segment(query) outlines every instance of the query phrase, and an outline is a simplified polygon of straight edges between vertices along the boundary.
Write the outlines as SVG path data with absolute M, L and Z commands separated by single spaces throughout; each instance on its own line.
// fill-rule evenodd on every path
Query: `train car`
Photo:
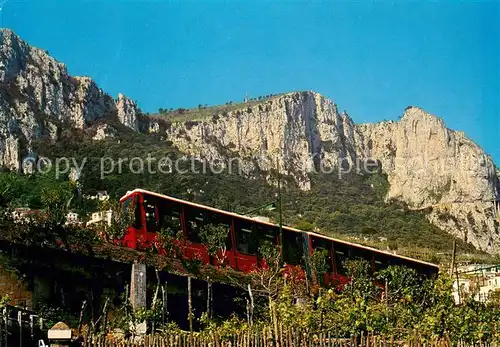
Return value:
M 346 259 L 361 259 L 365 260 L 370 264 L 372 273 L 374 273 L 391 265 L 399 265 L 408 267 L 429 278 L 436 278 L 440 268 L 434 264 L 394 254 L 369 247 L 345 241 L 336 239 L 317 233 L 309 232 L 309 251 L 311 255 L 318 249 L 327 251 L 327 261 L 328 269 L 324 276 L 323 282 L 328 285 L 341 286 L 345 285 L 349 280 L 345 266 Z
M 141 189 L 134 189 L 120 199 L 122 209 L 132 215 L 132 220 L 126 231 L 122 241 L 123 245 L 136 249 L 144 249 L 152 246 L 160 230 L 182 231 L 182 239 L 188 241 L 182 251 L 185 258 L 192 258 L 196 257 L 206 264 L 213 263 L 207 248 L 201 241 L 200 232 L 205 224 L 225 225 L 228 230 L 225 259 L 227 265 L 238 271 L 250 272 L 265 265 L 259 251 L 260 247 L 266 243 L 283 248 L 283 259 L 286 268 L 306 270 L 309 258 L 317 249 L 327 250 L 329 268 L 325 276 L 325 283 L 334 285 L 345 284 L 348 280 L 344 266 L 345 260 L 351 258 L 361 258 L 367 260 L 375 271 L 391 265 L 403 265 L 413 268 L 418 272 L 429 277 L 437 276 L 439 268 L 433 264 L 385 252 L 372 248 L 332 238 L 313 232 L 307 232 L 286 226 L 282 227 L 282 241 L 280 238 L 279 225 L 258 221 L 252 218 Z

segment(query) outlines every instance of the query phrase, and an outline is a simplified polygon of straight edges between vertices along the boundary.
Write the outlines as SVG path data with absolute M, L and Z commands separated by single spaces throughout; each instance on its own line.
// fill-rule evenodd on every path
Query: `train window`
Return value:
M 369 264 L 370 273 L 371 273 L 372 265 L 372 254 L 373 253 L 368 250 L 362 248 L 352 247 L 351 252 L 351 256 L 355 259 L 361 259 L 365 261 Z
M 347 275 L 347 270 L 345 264 L 346 260 L 350 257 L 350 249 L 351 247 L 347 245 L 338 243 L 334 243 L 334 254 L 336 269 L 337 273 L 341 275 Z
M 416 271 L 419 275 L 426 275 L 425 270 L 425 269 L 421 264 L 415 263 L 410 263 L 409 266 L 410 267 Z
M 388 256 L 384 254 L 374 254 L 374 261 L 375 273 L 388 267 L 389 263 L 389 256 Z
M 276 227 L 265 225 L 267 224 L 254 223 L 255 233 L 257 239 L 257 243 L 258 249 L 267 243 L 271 243 L 273 245 L 277 245 L 277 240 L 278 230 Z
M 425 275 L 429 278 L 432 279 L 436 279 L 438 271 L 438 269 L 433 267 L 428 266 L 428 267 L 426 266 L 424 270 Z
M 231 222 L 232 222 L 231 218 L 225 215 L 221 214 L 209 214 L 211 215 L 207 216 L 206 223 L 218 226 L 224 227 L 225 230 L 227 230 L 227 236 L 225 244 L 226 244 L 226 250 L 231 250 L 232 248 L 231 229 Z
M 150 195 L 144 195 L 144 204 L 143 204 L 145 212 L 146 222 L 146 227 L 148 232 L 152 232 L 154 233 L 158 231 L 158 227 L 157 204 L 157 200 L 159 199 L 154 196 Z
M 121 203 L 121 211 L 122 213 L 126 213 L 128 214 L 131 210 L 132 203 L 133 199 L 133 196 L 132 196 L 128 198 Z
M 142 215 L 141 210 L 140 197 L 139 195 L 135 195 L 134 198 L 134 220 L 133 227 L 136 229 L 141 229 L 142 227 Z
M 331 252 L 332 241 L 317 237 L 311 236 L 312 242 L 312 246 L 314 250 L 314 251 L 319 250 L 323 250 L 327 252 L 327 260 L 326 258 L 328 269 L 326 271 L 330 273 L 333 272 L 333 263 L 331 257 Z
M 394 265 L 396 265 L 408 267 L 408 268 L 416 270 L 418 272 L 420 272 L 416 269 L 418 269 L 418 266 L 414 263 L 407 260 L 406 259 L 396 258 L 397 260 L 397 264 Z
M 286 263 L 294 265 L 298 265 L 303 263 L 303 251 L 302 242 L 303 238 L 301 233 L 299 233 L 283 229 L 283 258 Z
M 178 203 L 170 201 L 165 199 L 161 199 L 158 204 L 159 222 L 159 229 L 164 231 L 168 231 L 170 236 L 176 236 L 181 229 L 181 205 Z
M 257 252 L 257 243 L 255 240 L 255 235 L 253 232 L 252 222 L 247 220 L 235 219 L 234 224 L 235 222 L 235 231 L 236 245 L 238 252 L 241 252 L 247 254 L 255 255 Z
M 138 201 L 139 197 L 132 195 L 121 203 L 121 214 L 120 218 L 124 218 L 128 222 L 130 222 L 130 226 L 134 228 L 141 228 L 142 223 L 141 222 L 141 212 L 140 205 L 133 202 Z
M 202 210 L 197 208 L 189 207 L 186 206 L 185 208 L 187 239 L 192 242 L 201 243 L 200 234 L 201 229 L 205 222 L 205 216 Z
M 396 257 L 390 255 L 382 254 L 375 254 L 374 259 L 375 271 L 379 271 L 384 269 L 388 267 L 389 266 L 403 266 L 415 269 L 418 272 L 420 272 L 417 264 L 415 264 L 407 260 Z
M 388 259 L 389 265 L 396 266 L 401 266 L 406 265 L 403 259 L 402 259 L 395 257 L 391 257 Z
M 311 236 L 312 245 L 313 249 L 321 248 L 330 250 L 331 248 L 331 241 L 320 237 Z

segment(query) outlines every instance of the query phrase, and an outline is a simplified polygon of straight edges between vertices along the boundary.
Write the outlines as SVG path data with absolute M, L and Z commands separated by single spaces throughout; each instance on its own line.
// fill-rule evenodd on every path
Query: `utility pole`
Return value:
M 385 299 L 385 303 L 386 307 L 389 307 L 388 290 L 388 280 L 386 277 L 385 282 L 384 293 Z
M 456 242 L 456 238 L 454 238 L 453 244 L 453 248 L 451 264 L 450 271 L 450 276 L 452 279 L 455 271 L 457 289 L 458 299 L 458 304 L 462 303 L 461 302 L 460 293 L 460 285 L 458 272 L 458 268 L 456 269 L 455 270 L 456 264 L 455 266 L 456 258 L 456 249 L 457 247 Z
M 456 244 L 456 238 L 454 238 L 453 243 L 453 248 L 451 264 L 450 271 L 450 277 L 453 276 L 454 269 L 455 267 L 456 249 L 457 245 Z
M 147 280 L 146 276 L 147 270 L 145 263 L 139 263 L 135 262 L 132 266 L 131 272 L 130 293 L 130 302 L 134 311 L 148 307 L 147 306 Z M 147 325 L 145 321 L 135 324 L 134 329 L 137 334 L 141 335 L 145 335 L 147 330 Z
M 277 156 L 276 161 L 277 166 L 278 192 L 277 191 L 278 197 L 277 195 L 279 214 L 278 220 L 279 226 L 279 240 L 281 248 L 280 253 L 281 264 L 282 262 L 283 264 L 284 257 L 283 259 L 284 247 L 282 227 L 282 209 L 281 188 L 281 179 L 279 163 L 279 156 Z
M 193 321 L 192 302 L 192 291 L 191 278 L 190 275 L 187 279 L 188 291 L 188 319 L 189 323 L 190 339 L 191 344 L 193 341 Z

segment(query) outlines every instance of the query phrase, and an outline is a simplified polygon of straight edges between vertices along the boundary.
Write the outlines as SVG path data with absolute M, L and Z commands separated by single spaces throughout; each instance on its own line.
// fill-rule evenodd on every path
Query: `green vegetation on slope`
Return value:
M 445 262 L 449 260 L 453 242 L 453 237 L 430 223 L 422 212 L 409 210 L 403 203 L 397 201 L 385 202 L 384 198 L 388 187 L 388 182 L 386 176 L 380 173 L 371 175 L 347 175 L 339 179 L 337 175 L 329 175 L 319 174 L 311 175 L 312 187 L 310 191 L 300 191 L 296 189 L 289 189 L 285 192 L 283 200 L 286 221 L 297 226 L 302 229 L 317 229 L 322 233 L 339 238 L 384 249 L 397 250 L 398 254 L 421 258 L 428 261 L 437 262 Z M 463 253 L 478 253 L 472 245 L 458 241 L 459 251 Z
M 409 210 L 401 203 L 383 201 L 388 184 L 383 174 L 363 175 L 345 175 L 341 180 L 336 175 L 316 174 L 311 176 L 312 190 L 302 191 L 285 177 L 283 192 L 283 209 L 284 223 L 306 230 L 316 230 L 325 234 L 383 248 L 397 249 L 399 253 L 418 257 L 420 253 L 428 253 L 425 260 L 438 261 L 435 254 L 451 252 L 453 240 L 451 236 L 428 222 L 423 213 Z M 161 158 L 167 156 L 173 160 L 182 156 L 176 149 L 152 137 L 120 129 L 118 137 L 94 142 L 78 130 L 67 131 L 57 143 L 45 141 L 39 142 L 36 150 L 39 155 L 55 159 L 59 157 L 75 158 L 78 163 L 87 158 L 81 177 L 83 195 L 95 190 L 107 190 L 115 200 L 134 188 L 142 188 L 198 202 L 223 209 L 242 213 L 273 201 L 276 195 L 276 187 L 269 184 L 264 177 L 251 178 L 234 174 L 192 173 L 148 173 L 146 169 L 142 174 L 134 173 L 126 161 L 120 172 L 117 168 L 101 177 L 102 158 L 108 158 L 105 162 L 118 162 L 118 158 Z M 43 185 L 52 183 L 65 185 L 64 181 L 56 181 L 53 172 L 37 178 L 24 178 L 20 181 L 19 196 L 14 199 L 18 204 L 37 207 L 41 204 L 38 196 Z M 459 251 L 464 252 L 476 252 L 472 246 L 459 241 Z M 277 210 L 261 212 L 277 221 Z M 186 162 L 180 167 L 188 169 L 192 163 Z M 194 165 L 201 169 L 201 162 Z
M 153 117 L 161 117 L 171 122 L 200 121 L 214 116 L 227 114 L 229 112 L 250 107 L 267 102 L 283 94 L 271 94 L 250 99 L 245 102 L 237 102 L 229 101 L 223 105 L 208 106 L 199 104 L 196 108 L 185 109 L 187 108 L 169 109 L 159 109 L 157 114 L 152 114 Z

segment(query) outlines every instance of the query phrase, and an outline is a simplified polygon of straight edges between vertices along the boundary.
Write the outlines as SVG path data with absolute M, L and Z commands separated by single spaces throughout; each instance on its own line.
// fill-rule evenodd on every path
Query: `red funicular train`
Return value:
M 247 273 L 262 265 L 259 255 L 259 247 L 267 241 L 283 248 L 283 261 L 288 266 L 305 268 L 310 255 L 317 249 L 327 250 L 329 271 L 325 276 L 325 283 L 333 283 L 342 284 L 348 281 L 343 262 L 349 258 L 361 258 L 370 262 L 374 271 L 392 265 L 403 265 L 413 268 L 418 272 L 429 277 L 436 277 L 439 267 L 433 264 L 397 255 L 356 244 L 331 238 L 314 232 L 307 232 L 284 226 L 282 228 L 282 240 L 280 239 L 279 226 L 256 220 L 252 218 L 141 189 L 135 189 L 119 199 L 122 206 L 133 215 L 133 220 L 123 239 L 124 246 L 133 248 L 148 247 L 152 245 L 159 230 L 165 229 L 182 231 L 183 238 L 187 241 L 183 256 L 187 258 L 197 257 L 207 264 L 211 262 L 207 247 L 200 241 L 200 231 L 204 224 L 226 225 L 229 231 L 226 243 L 226 263 L 233 269 Z

